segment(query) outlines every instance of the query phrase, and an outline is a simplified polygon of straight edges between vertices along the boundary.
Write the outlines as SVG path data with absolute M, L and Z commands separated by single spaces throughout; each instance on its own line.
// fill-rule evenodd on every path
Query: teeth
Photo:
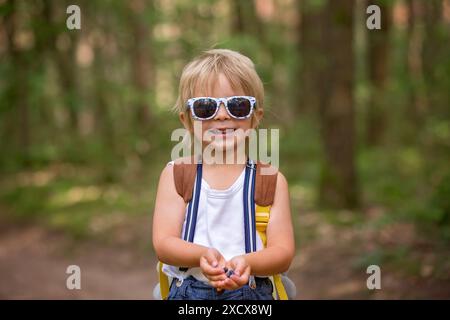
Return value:
M 208 130 L 213 134 L 226 134 L 231 133 L 235 131 L 235 129 L 227 129 L 223 130 L 217 129 L 210 129 L 212 130 Z

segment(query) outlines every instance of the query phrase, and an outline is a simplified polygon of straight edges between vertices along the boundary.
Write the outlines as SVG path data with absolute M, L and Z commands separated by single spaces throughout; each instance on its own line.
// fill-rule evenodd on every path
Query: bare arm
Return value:
M 200 258 L 209 248 L 184 241 L 180 236 L 184 219 L 186 205 L 182 197 L 176 191 L 173 179 L 173 166 L 166 166 L 161 174 L 158 187 L 153 218 L 153 245 L 159 260 L 164 263 L 176 266 L 191 267 L 199 267 L 200 262 Z
M 288 185 L 284 176 L 278 172 L 276 191 L 273 204 L 271 208 L 270 219 L 266 231 L 267 241 L 267 245 L 265 249 L 252 253 L 244 255 L 246 262 L 251 266 L 251 274 L 259 276 L 263 276 L 285 272 L 289 268 L 295 253 L 295 244 L 291 216 L 289 198 Z

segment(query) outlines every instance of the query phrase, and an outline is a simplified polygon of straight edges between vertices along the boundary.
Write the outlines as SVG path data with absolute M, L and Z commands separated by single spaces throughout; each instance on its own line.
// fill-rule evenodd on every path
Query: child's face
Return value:
M 236 147 L 245 141 L 245 137 L 242 133 L 256 126 L 262 118 L 263 114 L 263 110 L 259 108 L 255 109 L 253 115 L 247 119 L 236 119 L 231 117 L 228 113 L 223 103 L 222 103 L 215 117 L 209 120 L 202 121 L 193 119 L 191 115 L 191 123 L 201 122 L 201 137 L 198 132 L 194 132 L 195 137 L 203 142 L 203 147 L 211 143 L 211 147 L 218 149 L 223 148 L 223 150 Z M 223 74 L 219 74 L 210 92 L 205 92 L 201 90 L 196 90 L 194 97 L 206 97 L 223 98 L 233 96 L 244 96 L 246 95 L 241 88 L 237 89 L 233 89 L 229 81 Z M 180 112 L 180 119 L 187 128 L 186 113 Z M 234 132 L 239 129 L 243 130 L 239 133 Z M 256 117 L 255 118 L 252 126 L 252 117 Z M 211 137 L 205 141 L 205 136 Z

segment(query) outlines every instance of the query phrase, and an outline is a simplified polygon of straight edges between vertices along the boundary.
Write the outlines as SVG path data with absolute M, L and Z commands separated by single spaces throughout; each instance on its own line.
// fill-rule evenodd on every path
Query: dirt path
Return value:
M 151 253 L 143 254 L 143 250 L 132 249 L 129 245 L 102 245 L 97 243 L 87 242 L 75 245 L 62 234 L 48 231 L 38 226 L 2 226 L 0 234 L 0 299 L 152 299 L 152 292 L 156 279 L 155 265 L 156 259 Z M 352 240 L 342 243 L 330 239 L 320 240 L 300 249 L 300 253 L 293 262 L 289 275 L 296 284 L 298 291 L 297 299 L 347 299 L 449 298 L 450 282 L 442 283 L 427 279 L 418 281 L 383 270 L 382 290 L 369 291 L 366 286 L 366 276 L 364 268 L 359 270 L 352 265 L 355 255 L 359 249 Z M 66 267 L 74 264 L 81 267 L 81 290 L 67 290 L 66 285 Z
M 155 260 L 151 255 L 141 256 L 134 250 L 118 247 L 105 246 L 89 243 L 84 243 L 74 248 L 71 242 L 62 235 L 55 233 L 50 233 L 39 227 L 11 228 L 0 235 L 0 299 L 28 299 L 32 298 L 51 299 L 151 299 L 153 286 L 156 280 L 155 267 Z M 66 270 L 69 265 L 78 265 L 81 269 L 81 290 L 67 290 L 66 285 L 67 274 Z

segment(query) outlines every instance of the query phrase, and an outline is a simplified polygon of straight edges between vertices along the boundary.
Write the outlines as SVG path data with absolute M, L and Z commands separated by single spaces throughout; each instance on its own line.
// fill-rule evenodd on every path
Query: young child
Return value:
M 163 264 L 162 271 L 172 279 L 168 299 L 203 299 L 268 300 L 273 299 L 274 282 L 267 277 L 287 272 L 294 255 L 295 250 L 287 181 L 281 173 L 275 171 L 271 179 L 261 175 L 261 167 L 269 167 L 249 159 L 245 162 L 219 163 L 205 162 L 200 159 L 201 165 L 177 167 L 178 160 L 170 162 L 163 170 L 160 177 L 153 218 L 153 243 L 157 256 Z M 181 76 L 176 106 L 181 122 L 194 138 L 201 142 L 202 151 L 209 147 L 216 150 L 223 150 L 223 160 L 228 152 L 235 151 L 247 139 L 235 133 L 240 129 L 244 131 L 256 128 L 263 117 L 264 88 L 251 60 L 238 52 L 222 49 L 208 50 L 186 66 Z M 262 224 L 254 220 L 254 207 L 270 209 L 270 219 Z M 255 232 L 255 227 L 264 225 L 265 233 Z M 252 178 L 253 169 L 256 173 L 256 196 L 254 190 L 255 182 Z M 188 176 L 195 177 L 195 183 L 187 184 Z M 194 129 L 194 124 L 201 125 L 201 133 Z M 271 180 L 274 186 L 264 182 Z M 257 200 L 253 206 L 253 194 Z M 209 133 L 210 139 L 204 139 Z

